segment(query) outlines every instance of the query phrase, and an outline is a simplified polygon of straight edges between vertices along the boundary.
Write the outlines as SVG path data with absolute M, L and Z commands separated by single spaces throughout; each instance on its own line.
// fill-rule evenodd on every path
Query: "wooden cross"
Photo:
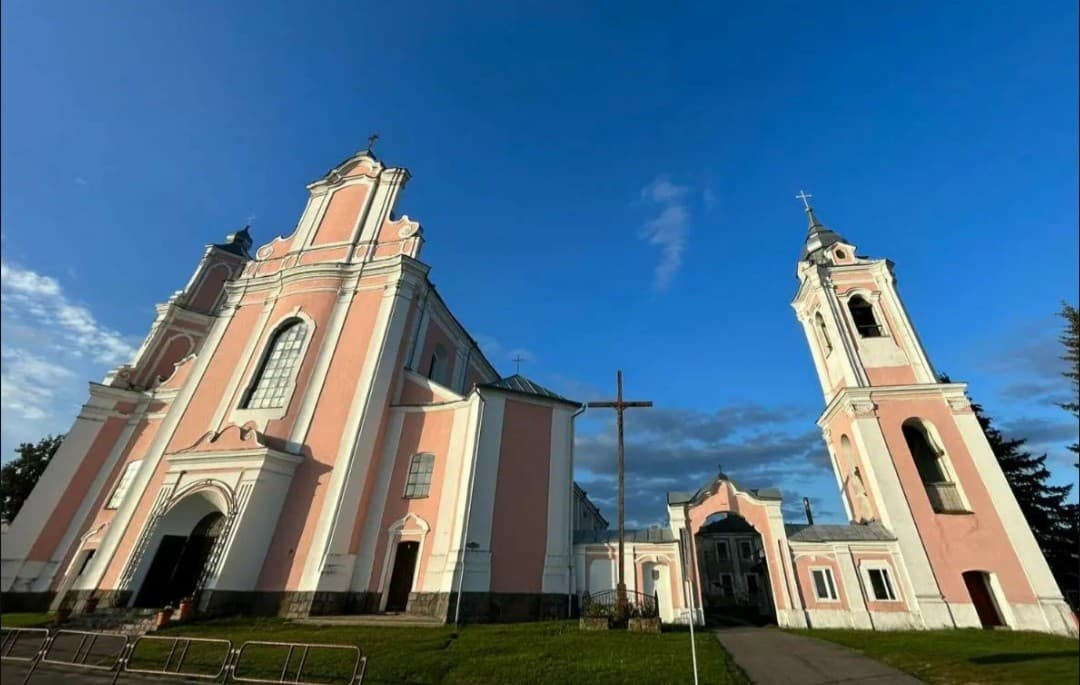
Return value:
M 377 133 L 372 133 L 368 138 L 367 151 L 373 151 L 374 146 L 376 142 L 379 137 Z
M 646 408 L 654 406 L 651 401 L 623 401 L 622 373 L 620 369 L 617 373 L 617 397 L 615 401 L 589 402 L 585 405 L 589 408 L 614 408 L 617 416 L 617 457 L 618 491 L 617 503 L 618 513 L 618 564 L 617 609 L 621 619 L 627 606 L 626 599 L 624 545 L 625 528 L 624 485 L 624 410 L 630 408 Z
M 809 198 L 814 197 L 810 194 L 806 194 L 804 190 L 800 190 L 800 193 L 794 197 L 802 200 L 806 209 L 810 210 L 811 208 L 808 202 Z
M 525 360 L 519 353 L 511 360 L 515 362 L 515 374 L 519 374 L 520 370 L 520 363 Z

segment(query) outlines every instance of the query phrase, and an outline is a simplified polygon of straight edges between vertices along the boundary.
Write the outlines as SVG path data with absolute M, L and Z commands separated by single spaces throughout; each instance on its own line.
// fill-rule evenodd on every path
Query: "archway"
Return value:
M 776 621 L 768 565 L 761 534 L 744 517 L 732 512 L 717 512 L 708 516 L 695 534 L 694 538 L 700 583 L 701 599 L 706 621 L 713 624 L 747 623 L 764 624 Z
M 194 593 L 216 542 L 224 530 L 226 519 L 223 513 L 205 493 L 196 493 L 182 499 L 166 513 L 158 524 L 151 547 L 155 550 L 149 562 L 133 607 L 159 608 L 167 604 L 175 604 L 181 599 Z

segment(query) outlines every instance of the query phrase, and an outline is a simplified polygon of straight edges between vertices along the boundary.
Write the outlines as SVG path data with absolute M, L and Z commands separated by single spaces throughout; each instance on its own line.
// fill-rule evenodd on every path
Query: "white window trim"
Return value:
M 964 488 L 954 469 L 951 456 L 944 446 L 945 444 L 935 425 L 927 419 L 917 415 L 907 418 L 904 423 L 910 420 L 914 419 L 925 433 L 931 447 L 938 455 L 937 462 L 947 482 L 955 487 L 964 508 L 966 512 L 934 512 L 935 516 L 974 513 Z M 910 453 L 910 447 L 904 442 L 914 462 L 914 455 Z
M 839 296 L 842 304 L 843 314 L 845 321 L 849 326 L 856 341 L 865 340 L 872 340 L 878 338 L 889 338 L 893 337 L 884 315 L 883 308 L 880 303 L 881 291 L 871 291 L 860 288 L 849 290 Z M 851 312 L 850 301 L 854 296 L 860 296 L 871 306 L 876 323 L 882 334 L 874 337 L 863 337 L 859 332 Z
M 896 577 L 891 566 L 884 562 L 866 562 L 860 564 L 860 571 L 866 592 L 866 595 L 870 601 L 879 602 L 899 603 L 903 601 L 897 591 Z M 887 588 L 894 597 L 881 599 L 875 596 L 872 582 L 870 576 L 871 570 L 878 570 L 884 572 Z
M 303 365 L 316 329 L 315 321 L 309 316 L 298 308 L 281 317 L 272 325 L 264 328 L 264 337 L 251 359 L 247 360 L 248 367 L 240 395 L 232 400 L 236 403 L 229 417 L 229 422 L 241 425 L 253 420 L 264 428 L 268 421 L 282 418 L 286 415 L 295 398 L 296 383 L 300 369 Z M 290 371 L 289 378 L 290 389 L 287 401 L 282 406 L 253 409 L 249 409 L 242 406 L 252 391 L 258 375 L 269 352 L 269 345 L 286 321 L 292 319 L 299 319 L 306 325 L 306 333 L 297 358 L 297 362 Z
M 811 583 L 815 598 L 818 602 L 827 603 L 840 603 L 838 584 L 836 582 L 836 576 L 831 566 L 820 566 L 810 566 L 809 569 Z M 824 572 L 827 586 L 834 593 L 835 597 L 823 597 L 819 595 L 816 580 L 815 582 L 814 573 L 819 571 Z
M 142 461 L 143 460 L 133 460 L 127 463 L 124 468 L 103 508 L 107 510 L 116 510 L 121 506 L 132 486 L 135 479 L 135 475 Z

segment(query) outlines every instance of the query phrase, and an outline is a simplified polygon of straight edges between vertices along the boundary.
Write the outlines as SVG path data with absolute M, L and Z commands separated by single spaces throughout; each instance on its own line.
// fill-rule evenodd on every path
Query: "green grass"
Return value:
M 53 622 L 53 615 L 46 613 L 4 613 L 0 615 L 0 625 L 10 628 L 23 627 L 47 627 Z
M 934 685 L 1075 683 L 1080 682 L 1080 644 L 1075 639 L 1032 632 L 965 630 L 903 632 L 814 629 L 809 631 L 790 631 L 843 645 L 911 674 Z
M 581 632 L 575 622 L 562 621 L 537 623 L 465 626 L 456 636 L 451 627 L 309 626 L 276 619 L 224 619 L 161 630 L 157 636 L 224 637 L 236 645 L 249 640 L 347 644 L 360 646 L 369 660 L 365 683 L 517 683 L 590 682 L 681 683 L 692 682 L 689 632 L 634 634 L 623 631 Z M 742 685 L 748 682 L 709 631 L 696 636 L 701 683 Z M 240 674 L 278 677 L 286 654 L 285 650 L 262 648 L 240 659 Z M 305 671 L 325 682 L 341 682 L 337 677 L 348 670 L 347 654 L 326 652 L 309 656 Z M 147 645 L 139 659 L 142 664 L 163 663 L 166 644 Z M 192 667 L 212 668 L 212 648 L 207 645 L 202 656 L 192 655 Z M 290 672 L 294 671 L 300 657 L 294 653 Z

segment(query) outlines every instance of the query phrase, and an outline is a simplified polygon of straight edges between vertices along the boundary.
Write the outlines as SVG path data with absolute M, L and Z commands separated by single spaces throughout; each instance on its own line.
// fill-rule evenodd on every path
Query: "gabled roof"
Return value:
M 716 492 L 720 482 L 729 482 L 738 492 L 744 492 L 760 500 L 782 500 L 781 492 L 775 488 L 745 488 L 721 471 L 717 476 L 712 479 L 705 485 L 694 492 L 678 491 L 668 491 L 667 496 L 667 503 L 671 505 L 688 503 L 697 504 Z
M 785 528 L 789 541 L 796 542 L 833 542 L 856 541 L 891 541 L 896 540 L 895 536 L 879 522 L 872 522 L 864 524 L 853 524 L 841 525 L 819 524 L 812 525 L 800 524 L 785 524 Z
M 519 374 L 517 374 L 489 383 L 481 384 L 477 387 L 495 389 L 539 397 L 580 407 L 580 403 L 570 400 L 550 390 Z

